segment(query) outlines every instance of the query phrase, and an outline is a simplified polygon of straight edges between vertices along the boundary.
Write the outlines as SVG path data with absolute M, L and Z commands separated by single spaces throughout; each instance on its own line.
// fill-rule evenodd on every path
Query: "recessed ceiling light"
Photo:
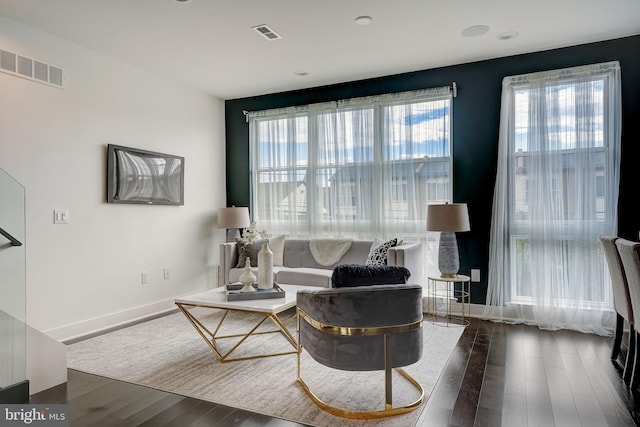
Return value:
M 361 26 L 367 25 L 371 23 L 373 19 L 371 16 L 359 16 L 354 19 L 354 21 L 359 25 L 363 25 Z
M 484 25 L 473 25 L 475 26 L 470 26 L 464 29 L 461 33 L 462 36 L 467 37 L 475 37 L 480 36 L 488 32 L 490 28 L 488 26 Z
M 294 71 L 294 74 L 298 76 L 305 76 L 309 75 L 309 72 L 302 70 L 298 70 Z
M 182 3 L 190 2 L 192 0 L 176 0 L 177 2 Z
M 519 32 L 515 31 L 506 31 L 508 32 L 504 32 L 497 35 L 497 38 L 501 40 L 507 40 L 515 38 L 519 36 Z

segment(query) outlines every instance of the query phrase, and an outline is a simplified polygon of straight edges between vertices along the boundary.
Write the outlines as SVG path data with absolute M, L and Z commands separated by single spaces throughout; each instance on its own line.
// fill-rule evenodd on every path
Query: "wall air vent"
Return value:
M 262 24 L 264 25 L 260 25 L 252 27 L 251 28 L 257 32 L 269 41 L 281 39 L 282 37 L 278 34 L 272 29 L 266 25 Z
M 14 53 L 0 49 L 0 71 L 19 77 L 61 88 L 63 87 L 63 76 L 62 69 L 58 67 Z
M 13 53 L 2 50 L 0 50 L 0 69 L 4 71 L 15 73 L 17 68 L 17 55 Z

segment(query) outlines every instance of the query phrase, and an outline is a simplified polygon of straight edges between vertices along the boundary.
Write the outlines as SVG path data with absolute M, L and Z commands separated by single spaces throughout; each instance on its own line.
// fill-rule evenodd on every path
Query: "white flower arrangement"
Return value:
M 249 228 L 244 228 L 242 235 L 242 240 L 247 243 L 251 244 L 257 239 L 263 238 L 267 238 L 268 234 L 266 230 L 258 230 L 256 227 L 256 223 L 252 222 Z

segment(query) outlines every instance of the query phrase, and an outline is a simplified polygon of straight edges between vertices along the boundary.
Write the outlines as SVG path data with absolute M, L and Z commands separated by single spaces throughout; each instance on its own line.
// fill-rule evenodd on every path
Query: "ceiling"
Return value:
M 186 84 L 221 98 L 229 99 L 306 88 L 425 69 L 640 34 L 640 0 L 252 0 L 0 0 L 1 15 Z M 251 27 L 266 24 L 283 38 L 267 41 Z M 470 37 L 462 36 L 463 29 L 477 25 L 489 26 L 487 33 Z M 365 15 L 374 18 L 369 25 L 359 25 L 353 19 Z M 519 33 L 515 38 L 501 40 L 500 35 L 512 31 Z

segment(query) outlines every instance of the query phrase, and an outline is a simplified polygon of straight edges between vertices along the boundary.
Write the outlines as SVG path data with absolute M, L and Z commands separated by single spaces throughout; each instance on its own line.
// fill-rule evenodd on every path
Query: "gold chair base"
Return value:
M 419 398 L 410 404 L 394 408 L 390 403 L 385 403 L 385 409 L 376 411 L 357 411 L 344 409 L 330 405 L 323 401 L 311 391 L 309 387 L 302 379 L 299 374 L 297 378 L 297 381 L 308 396 L 320 409 L 337 416 L 345 418 L 365 420 L 370 419 L 376 419 L 394 416 L 410 412 L 418 408 L 424 402 L 425 398 L 424 388 L 417 381 L 401 368 L 395 368 L 395 370 L 413 385 L 420 394 Z

